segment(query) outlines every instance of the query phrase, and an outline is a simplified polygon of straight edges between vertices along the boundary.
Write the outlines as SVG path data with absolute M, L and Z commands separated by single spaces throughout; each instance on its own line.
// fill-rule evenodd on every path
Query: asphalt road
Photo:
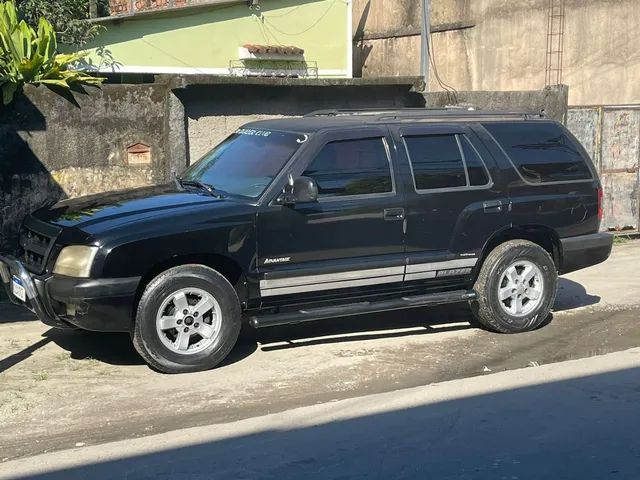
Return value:
M 492 334 L 472 327 L 467 306 L 433 308 L 332 320 L 315 324 L 246 333 L 225 366 L 209 372 L 175 376 L 160 375 L 147 368 L 132 348 L 128 336 L 53 331 L 8 306 L 0 306 L 0 458 L 1 462 L 45 452 L 132 438 L 198 426 L 227 423 L 306 406 L 526 367 L 594 356 L 640 346 L 640 275 L 630 275 L 629 265 L 640 265 L 640 244 L 635 242 L 617 247 L 608 263 L 563 278 L 554 316 L 546 326 L 534 332 L 512 336 Z

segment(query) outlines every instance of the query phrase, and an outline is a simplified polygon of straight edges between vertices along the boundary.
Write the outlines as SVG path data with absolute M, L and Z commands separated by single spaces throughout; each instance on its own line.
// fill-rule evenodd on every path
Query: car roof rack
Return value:
M 503 119 L 509 118 L 514 119 L 535 119 L 546 118 L 543 111 L 537 113 L 533 112 L 518 112 L 496 111 L 478 110 L 473 107 L 459 106 L 448 106 L 444 108 L 393 108 L 371 109 L 331 109 L 317 110 L 309 113 L 304 116 L 308 118 L 317 117 L 351 117 L 355 116 L 370 117 L 374 121 L 384 121 L 438 118 L 474 118 L 485 119 L 493 117 Z

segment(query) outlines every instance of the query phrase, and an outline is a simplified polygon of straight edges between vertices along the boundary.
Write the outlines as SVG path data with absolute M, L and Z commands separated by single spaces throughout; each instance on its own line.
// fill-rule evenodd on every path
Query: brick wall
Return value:
M 110 11 L 111 15 L 119 15 L 129 13 L 131 10 L 131 0 L 110 0 Z
M 190 4 L 203 3 L 202 0 L 110 0 L 110 7 L 111 15 L 119 15 L 141 11 L 156 10 L 170 8 L 183 7 Z

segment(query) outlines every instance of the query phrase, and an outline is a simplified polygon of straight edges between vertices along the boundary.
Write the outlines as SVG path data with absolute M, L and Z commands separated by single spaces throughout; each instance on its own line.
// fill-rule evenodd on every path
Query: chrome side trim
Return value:
M 362 286 L 401 282 L 404 280 L 404 274 L 379 277 L 374 277 L 354 280 L 301 285 L 277 288 L 262 289 L 261 292 L 262 297 L 274 296 L 299 293 L 357 287 Z
M 407 273 L 405 276 L 405 281 L 411 281 L 418 280 L 435 278 L 436 276 L 436 271 L 426 271 L 428 272 L 411 273 Z
M 447 276 L 446 270 L 451 270 L 450 274 L 454 274 L 453 270 L 458 269 L 470 270 L 478 262 L 478 258 L 465 258 L 439 262 L 435 262 L 393 267 L 359 270 L 327 274 L 323 274 L 260 280 L 261 297 L 267 297 L 308 292 L 321 291 L 400 282 L 435 278 L 439 276 Z M 460 274 L 465 274 L 461 270 Z
M 391 267 L 350 271 L 335 273 L 282 278 L 269 280 L 260 280 L 260 289 L 267 289 L 315 284 L 353 280 L 365 279 L 371 277 L 382 277 L 392 275 L 404 275 L 404 266 Z
M 440 270 L 469 267 L 475 266 L 479 259 L 475 258 L 465 258 L 463 259 L 457 259 L 448 261 L 417 264 L 407 265 L 406 270 L 406 274 L 413 273 Z
M 457 269 L 441 270 L 437 272 L 437 277 L 443 277 L 454 276 L 467 275 L 471 273 L 472 269 L 470 268 L 459 268 Z

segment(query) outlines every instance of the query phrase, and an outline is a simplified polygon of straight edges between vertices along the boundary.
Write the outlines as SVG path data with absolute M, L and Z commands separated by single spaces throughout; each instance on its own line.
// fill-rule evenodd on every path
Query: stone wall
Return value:
M 230 3 L 219 0 L 109 0 L 110 12 L 112 16 L 154 10 L 159 10 L 189 6 L 208 4 L 225 3 Z
M 28 87 L 13 104 L 0 110 L 0 248 L 4 239 L 14 236 L 23 217 L 37 207 L 67 197 L 74 197 L 102 191 L 128 188 L 156 183 L 167 177 L 169 171 L 173 168 L 166 149 L 170 129 L 175 128 L 166 121 L 171 115 L 166 85 L 105 85 L 101 90 L 93 89 L 85 95 L 77 94 L 73 97 L 63 97 L 43 87 Z M 148 152 L 141 160 L 128 154 L 128 146 L 144 145 Z

